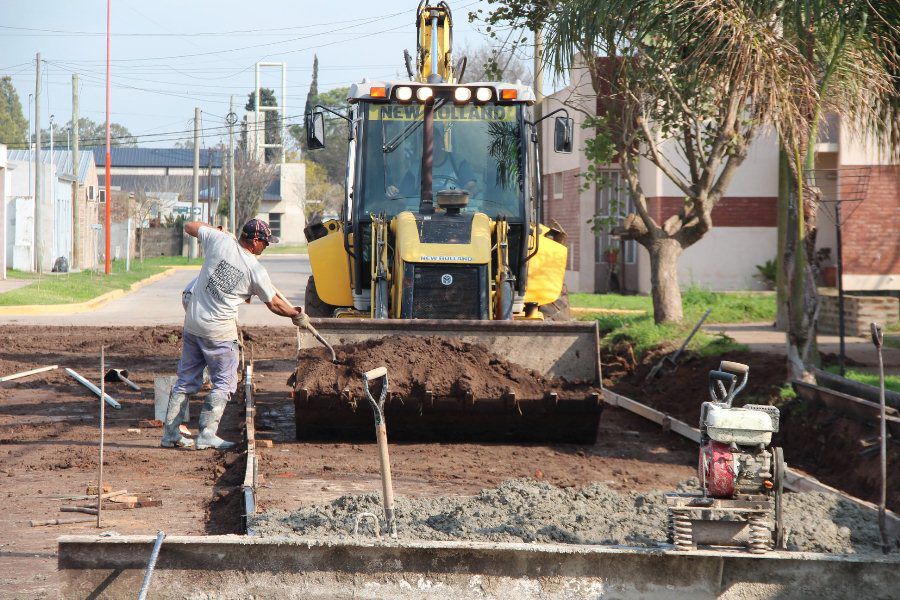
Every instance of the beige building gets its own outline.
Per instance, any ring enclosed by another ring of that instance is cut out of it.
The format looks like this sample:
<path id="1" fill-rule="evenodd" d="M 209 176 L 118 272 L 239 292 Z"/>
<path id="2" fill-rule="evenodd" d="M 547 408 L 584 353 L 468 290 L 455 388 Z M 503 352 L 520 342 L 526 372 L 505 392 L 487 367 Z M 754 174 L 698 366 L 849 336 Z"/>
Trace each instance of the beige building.
<path id="1" fill-rule="evenodd" d="M 51 271 L 60 259 L 64 259 L 70 269 L 92 268 L 96 263 L 96 226 L 100 207 L 97 169 L 91 152 L 80 152 L 77 167 L 73 165 L 73 152 L 65 150 L 44 150 L 41 154 L 41 165 L 34 164 L 34 152 L 27 150 L 8 150 L 7 155 L 7 184 L 5 203 L 5 244 L 8 267 L 31 272 L 35 267 L 35 210 L 34 183 L 35 169 L 40 169 L 42 175 L 41 212 L 41 248 L 37 249 L 43 270 Z M 81 251 L 76 257 L 76 240 Z"/>
<path id="2" fill-rule="evenodd" d="M 564 106 L 575 120 L 573 153 L 567 154 L 543 152 L 544 220 L 557 220 L 569 234 L 570 256 L 566 279 L 570 292 L 604 292 L 612 288 L 645 294 L 650 292 L 650 265 L 648 252 L 634 241 L 621 242 L 604 232 L 596 236 L 588 222 L 594 215 L 621 217 L 634 212 L 617 162 L 604 169 L 608 185 L 583 188 L 579 174 L 588 170 L 583 146 L 593 131 L 580 128 L 586 113 L 597 114 L 597 101 L 586 68 L 572 70 L 569 85 L 545 99 L 543 114 Z M 757 276 L 757 266 L 777 257 L 778 138 L 770 131 L 759 134 L 712 215 L 713 228 L 698 242 L 684 251 L 678 266 L 679 281 L 683 287 L 694 285 L 711 290 L 764 289 L 764 284 Z M 833 118 L 823 130 L 818 158 L 819 178 L 831 181 L 831 188 L 820 182 L 826 194 L 840 188 L 844 197 L 850 195 L 860 166 L 868 173 L 867 184 L 857 194 L 862 201 L 844 204 L 846 213 L 856 209 L 843 228 L 844 285 L 847 290 L 900 290 L 900 246 L 895 237 L 900 228 L 900 165 L 887 165 L 882 153 L 874 152 L 872 143 L 854 139 L 839 121 Z M 649 160 L 640 159 L 639 174 L 650 212 L 659 223 L 677 211 L 684 200 L 680 190 Z M 828 248 L 832 264 L 836 255 L 834 227 L 829 212 L 834 205 L 824 204 L 819 216 L 818 248 Z M 620 248 L 615 278 L 611 277 L 605 255 L 608 248 Z M 675 166 L 684 164 L 673 146 L 661 145 Z M 543 121 L 543 140 L 553 139 L 553 119 Z"/>

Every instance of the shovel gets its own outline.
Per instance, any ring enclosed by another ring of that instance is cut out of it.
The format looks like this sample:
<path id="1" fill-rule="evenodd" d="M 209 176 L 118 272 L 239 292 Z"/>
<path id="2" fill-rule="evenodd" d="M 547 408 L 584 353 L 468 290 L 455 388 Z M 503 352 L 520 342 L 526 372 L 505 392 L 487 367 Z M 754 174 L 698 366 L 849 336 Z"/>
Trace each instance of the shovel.
<path id="1" fill-rule="evenodd" d="M 124 383 L 133 390 L 137 391 L 141 391 L 140 387 L 128 378 L 129 372 L 125 369 L 109 368 L 105 374 L 104 379 L 107 382 L 122 382 Z"/>
<path id="2" fill-rule="evenodd" d="M 332 361 L 334 364 L 338 362 L 334 348 L 324 338 L 312 325 L 307 315 L 303 327 L 309 331 L 321 344 L 329 350 L 332 356 Z M 279 298 L 289 305 L 293 306 L 284 295 L 277 289 L 275 291 Z M 300 336 L 298 331 L 298 353 L 300 350 Z"/>
<path id="3" fill-rule="evenodd" d="M 375 421 L 376 437 L 379 450 L 385 517 L 387 529 L 392 537 L 397 536 L 394 514 L 394 502 L 391 471 L 390 465 L 386 427 L 384 416 L 384 405 L 388 390 L 388 376 L 386 367 L 378 367 L 363 374 L 364 390 L 373 410 Z M 374 400 L 370 388 L 370 382 L 383 378 L 379 401 Z"/>
<path id="4" fill-rule="evenodd" d="M 713 308 L 709 308 L 696 324 L 690 333 L 675 353 L 668 354 L 659 361 L 651 370 L 645 378 L 645 382 L 649 382 L 654 379 L 662 377 L 662 371 L 668 362 L 669 367 L 672 371 L 677 370 L 679 358 L 685 349 L 711 312 Z"/>

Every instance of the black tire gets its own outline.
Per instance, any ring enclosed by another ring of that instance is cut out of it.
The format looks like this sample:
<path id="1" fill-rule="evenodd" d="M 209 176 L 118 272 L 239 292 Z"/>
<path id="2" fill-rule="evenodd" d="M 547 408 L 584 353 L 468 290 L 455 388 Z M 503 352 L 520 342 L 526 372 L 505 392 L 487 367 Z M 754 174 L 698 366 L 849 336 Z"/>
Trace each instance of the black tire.
<path id="1" fill-rule="evenodd" d="M 337 307 L 328 304 L 321 300 L 317 292 L 314 277 L 310 276 L 307 282 L 304 300 L 304 311 L 308 316 L 316 318 L 324 317 L 326 318 L 334 316 L 334 311 Z"/>
<path id="2" fill-rule="evenodd" d="M 542 305 L 538 308 L 544 316 L 544 321 L 571 321 L 571 315 L 569 299 L 569 294 L 566 286 L 564 284 L 561 294 L 553 303 Z"/>

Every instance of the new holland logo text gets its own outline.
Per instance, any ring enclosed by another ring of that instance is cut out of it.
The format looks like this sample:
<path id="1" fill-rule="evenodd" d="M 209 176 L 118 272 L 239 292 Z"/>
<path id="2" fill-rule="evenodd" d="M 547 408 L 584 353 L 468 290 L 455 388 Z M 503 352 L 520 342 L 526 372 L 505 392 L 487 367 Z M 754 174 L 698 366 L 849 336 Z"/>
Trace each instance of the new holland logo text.
<path id="1" fill-rule="evenodd" d="M 467 256 L 441 256 L 425 255 L 421 255 L 420 258 L 421 261 L 436 261 L 459 262 L 472 262 L 474 258 Z"/>

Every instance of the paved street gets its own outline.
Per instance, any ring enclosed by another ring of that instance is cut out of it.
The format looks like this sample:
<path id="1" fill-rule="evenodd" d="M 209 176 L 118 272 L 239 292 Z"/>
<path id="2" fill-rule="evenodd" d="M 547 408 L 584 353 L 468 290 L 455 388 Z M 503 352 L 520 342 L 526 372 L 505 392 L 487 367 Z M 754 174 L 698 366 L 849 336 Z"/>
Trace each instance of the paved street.
<path id="1" fill-rule="evenodd" d="M 181 291 L 199 273 L 194 270 L 181 270 L 173 274 L 113 301 L 94 311 L 72 315 L 0 316 L 0 324 L 59 325 L 113 326 L 179 325 L 183 322 L 184 314 L 181 304 Z M 274 284 L 294 305 L 302 305 L 307 278 L 311 274 L 308 255 L 263 255 L 262 261 Z M 288 325 L 289 321 L 272 313 L 255 297 L 252 304 L 240 307 L 240 322 L 245 325 Z"/>
<path id="2" fill-rule="evenodd" d="M 785 354 L 785 333 L 777 330 L 769 323 L 741 323 L 737 324 L 707 325 L 703 329 L 711 333 L 723 333 L 739 343 L 747 345 L 751 351 Z M 877 356 L 870 338 L 845 336 L 846 357 L 862 365 L 862 370 L 871 370 L 877 366 Z M 885 346 L 883 350 L 886 373 L 900 373 L 900 349 Z M 835 335 L 822 335 L 817 337 L 820 352 L 837 355 L 839 351 L 839 337 Z"/>

